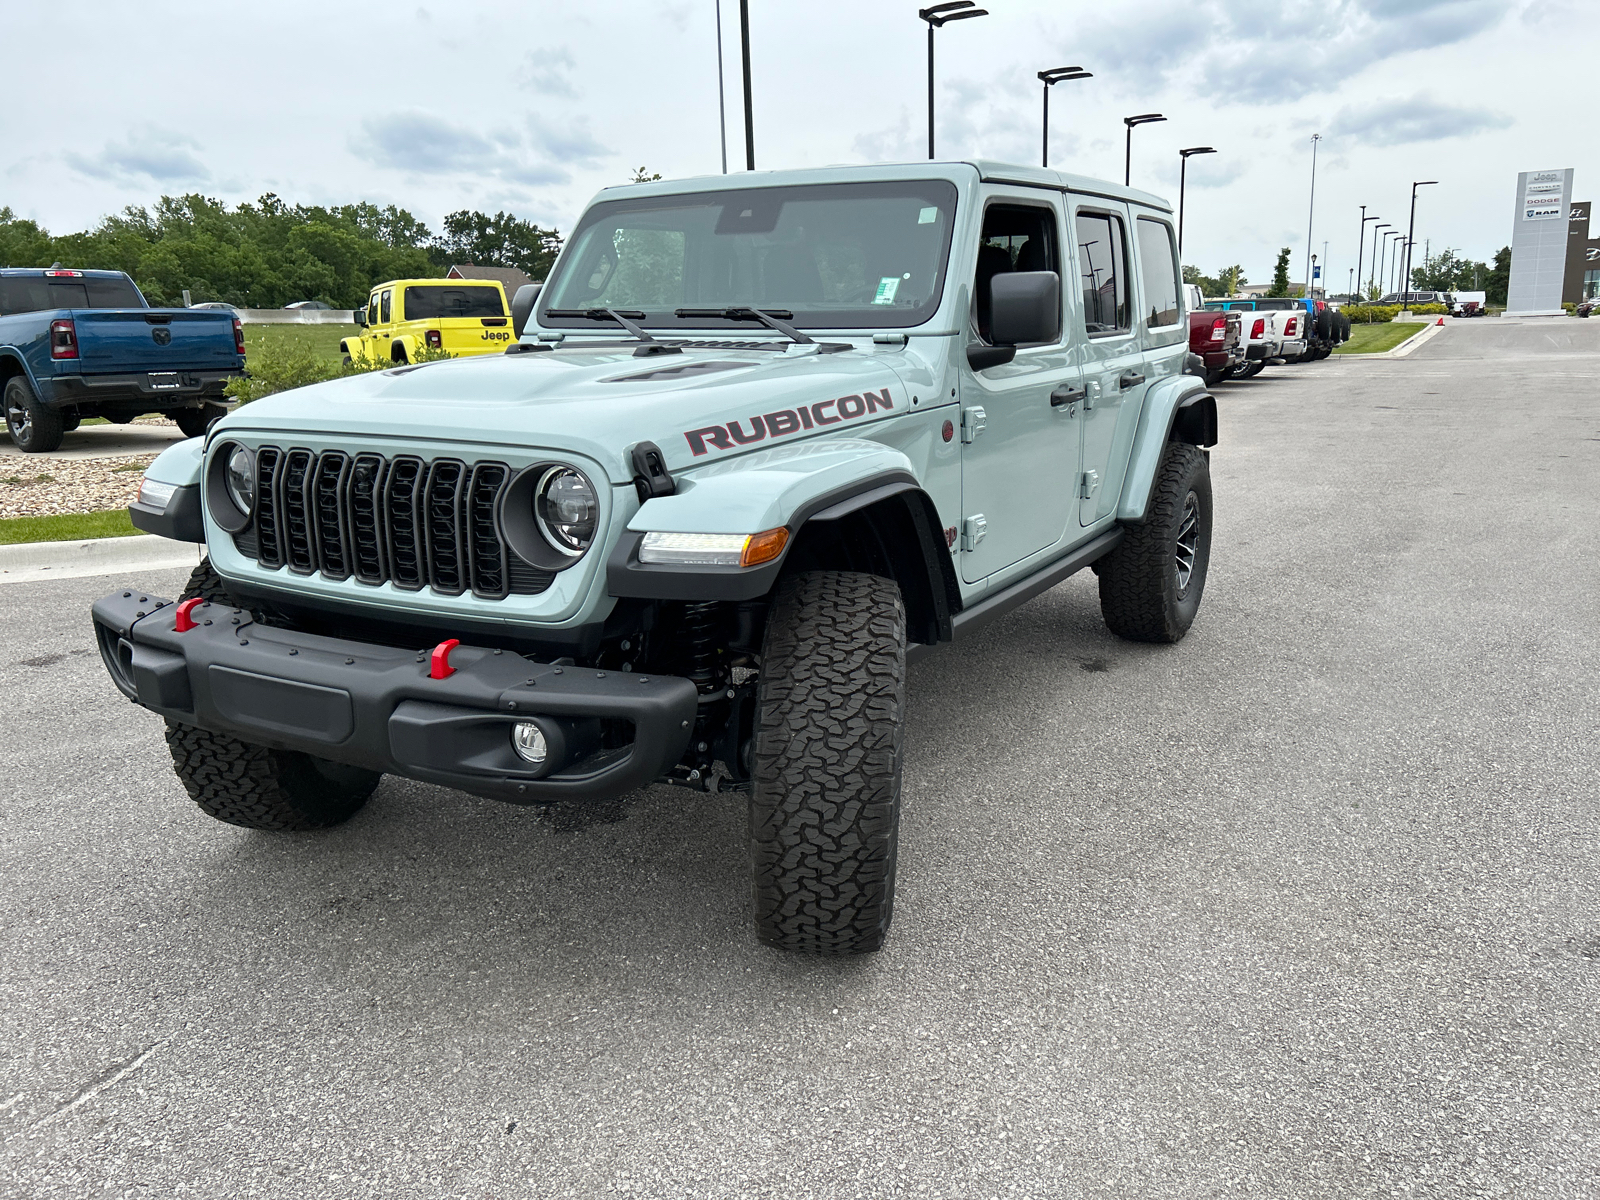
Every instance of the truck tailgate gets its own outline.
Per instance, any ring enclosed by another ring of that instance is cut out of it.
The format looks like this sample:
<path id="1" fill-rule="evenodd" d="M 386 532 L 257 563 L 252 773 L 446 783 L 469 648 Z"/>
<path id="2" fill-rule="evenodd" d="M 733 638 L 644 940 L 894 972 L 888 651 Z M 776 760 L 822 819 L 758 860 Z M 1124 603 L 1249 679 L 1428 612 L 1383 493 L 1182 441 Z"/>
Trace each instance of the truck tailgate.
<path id="1" fill-rule="evenodd" d="M 83 374 L 125 373 L 129 371 L 216 370 L 239 365 L 231 314 L 218 311 L 193 311 L 82 309 L 72 311 Z"/>
<path id="2" fill-rule="evenodd" d="M 472 354 L 501 349 L 513 339 L 510 320 L 504 317 L 442 317 L 430 323 L 439 329 L 442 340 L 442 349 L 453 354 Z"/>

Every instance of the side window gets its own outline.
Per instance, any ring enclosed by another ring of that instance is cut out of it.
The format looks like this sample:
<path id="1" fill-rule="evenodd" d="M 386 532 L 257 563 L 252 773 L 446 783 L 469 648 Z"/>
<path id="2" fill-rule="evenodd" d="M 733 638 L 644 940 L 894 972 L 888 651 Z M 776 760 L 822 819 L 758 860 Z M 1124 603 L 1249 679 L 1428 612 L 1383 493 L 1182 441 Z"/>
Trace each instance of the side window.
<path id="1" fill-rule="evenodd" d="M 1076 231 L 1084 304 L 1085 331 L 1092 337 L 1130 331 L 1131 327 L 1127 292 L 1125 232 L 1122 220 L 1115 215 L 1082 211 L 1076 218 Z"/>
<path id="2" fill-rule="evenodd" d="M 996 275 L 1013 272 L 1061 271 L 1055 210 L 1039 206 L 995 204 L 986 209 L 977 260 L 974 291 L 975 316 L 980 338 L 990 342 L 993 280 Z"/>
<path id="3" fill-rule="evenodd" d="M 380 295 L 380 324 L 391 324 L 391 310 L 392 293 L 391 289 L 385 289 Z"/>
<path id="4" fill-rule="evenodd" d="M 378 293 L 374 292 L 369 299 L 368 320 L 369 325 L 378 323 L 379 309 L 379 297 Z"/>
<path id="5" fill-rule="evenodd" d="M 1171 227 L 1164 222 L 1142 217 L 1136 223 L 1140 259 L 1144 317 L 1149 328 L 1176 325 L 1179 319 L 1177 260 Z"/>

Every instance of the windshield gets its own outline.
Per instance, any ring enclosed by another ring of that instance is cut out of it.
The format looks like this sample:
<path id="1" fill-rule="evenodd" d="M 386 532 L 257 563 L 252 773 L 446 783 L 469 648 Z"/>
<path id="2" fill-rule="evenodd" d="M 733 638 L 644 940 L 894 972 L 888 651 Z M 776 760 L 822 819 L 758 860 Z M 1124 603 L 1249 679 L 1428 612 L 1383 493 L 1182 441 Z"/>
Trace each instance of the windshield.
<path id="1" fill-rule="evenodd" d="M 404 288 L 404 320 L 426 320 L 459 317 L 473 318 L 506 316 L 499 291 L 495 286 L 413 286 Z"/>
<path id="2" fill-rule="evenodd" d="M 938 307 L 958 193 L 948 180 L 919 180 L 766 188 L 620 200 L 595 204 L 585 215 L 540 299 L 540 323 L 567 328 L 593 328 L 584 318 L 547 318 L 548 310 L 606 308 L 646 314 L 638 323 L 656 327 L 722 325 L 721 319 L 674 316 L 677 308 L 755 307 L 793 315 L 792 323 L 801 328 L 908 327 L 927 321 Z"/>

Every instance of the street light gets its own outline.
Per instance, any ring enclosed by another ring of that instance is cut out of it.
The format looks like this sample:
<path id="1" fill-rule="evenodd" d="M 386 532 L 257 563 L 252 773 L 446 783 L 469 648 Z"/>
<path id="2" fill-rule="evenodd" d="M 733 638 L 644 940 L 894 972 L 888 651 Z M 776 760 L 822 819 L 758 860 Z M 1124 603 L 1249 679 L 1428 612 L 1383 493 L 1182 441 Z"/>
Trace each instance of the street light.
<path id="1" fill-rule="evenodd" d="M 1184 200 L 1186 181 L 1186 169 L 1188 157 L 1195 155 L 1217 153 L 1214 148 L 1206 146 L 1180 149 L 1181 162 L 1180 173 L 1180 204 L 1178 242 L 1179 255 L 1181 260 L 1184 232 Z"/>
<path id="2" fill-rule="evenodd" d="M 1386 249 L 1390 251 L 1388 267 L 1389 274 L 1385 281 L 1387 292 L 1394 292 L 1393 279 L 1396 265 L 1399 259 L 1399 252 L 1405 237 L 1404 231 L 1393 230 L 1385 237 L 1393 237 L 1393 241 L 1387 244 Z"/>
<path id="3" fill-rule="evenodd" d="M 986 9 L 973 7 L 973 0 L 950 0 L 918 11 L 919 18 L 928 23 L 928 157 L 931 161 L 935 156 L 934 123 L 934 31 L 949 22 L 989 15 Z"/>
<path id="4" fill-rule="evenodd" d="M 1123 118 L 1127 131 L 1125 163 L 1125 186 L 1131 186 L 1131 135 L 1133 127 L 1146 123 L 1164 122 L 1167 118 L 1158 113 L 1148 113 Z"/>
<path id="5" fill-rule="evenodd" d="M 1366 205 L 1361 206 L 1362 216 L 1360 230 L 1360 238 L 1358 242 L 1358 262 L 1355 273 L 1359 275 L 1363 260 L 1365 226 L 1369 222 L 1376 222 L 1380 219 L 1374 216 L 1370 217 L 1366 216 Z"/>
<path id="6" fill-rule="evenodd" d="M 1042 81 L 1043 89 L 1042 154 L 1042 166 L 1048 168 L 1049 100 L 1051 86 L 1058 82 L 1089 78 L 1093 77 L 1091 73 L 1076 66 L 1054 68 L 1038 72 L 1038 78 Z"/>
<path id="7" fill-rule="evenodd" d="M 1406 269 L 1402 290 L 1402 309 L 1409 312 L 1406 298 L 1411 288 L 1411 257 L 1414 243 L 1415 210 L 1417 189 L 1421 186 L 1435 185 L 1440 181 L 1417 181 L 1412 184 L 1411 206 L 1406 259 Z"/>
<path id="8" fill-rule="evenodd" d="M 1381 236 L 1383 247 L 1387 246 L 1387 234 L 1380 235 L 1379 231 L 1391 228 L 1387 222 L 1376 224 L 1374 228 L 1374 237 L 1375 245 L 1379 244 Z M 1376 280 L 1369 274 L 1368 284 L 1378 283 L 1381 296 L 1383 280 L 1383 273 L 1382 256 L 1380 252 L 1380 262 L 1376 270 Z"/>
<path id="9" fill-rule="evenodd" d="M 1321 137 L 1320 133 L 1312 135 L 1313 157 L 1311 171 L 1310 200 L 1308 211 L 1308 229 L 1307 248 L 1309 256 L 1312 245 L 1312 234 L 1314 211 L 1315 177 L 1317 150 Z M 1311 295 L 1312 267 L 1308 261 L 1307 275 L 1304 296 L 1309 302 Z"/>

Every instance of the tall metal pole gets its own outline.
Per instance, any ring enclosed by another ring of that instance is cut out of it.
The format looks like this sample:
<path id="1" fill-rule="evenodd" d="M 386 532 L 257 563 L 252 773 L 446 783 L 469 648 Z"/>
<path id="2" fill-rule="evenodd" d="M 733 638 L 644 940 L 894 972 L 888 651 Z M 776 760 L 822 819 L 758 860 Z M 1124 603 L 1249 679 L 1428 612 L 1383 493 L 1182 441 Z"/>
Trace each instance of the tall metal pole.
<path id="1" fill-rule="evenodd" d="M 1381 252 L 1379 262 L 1370 266 L 1367 284 L 1369 288 L 1374 285 L 1378 285 L 1381 297 L 1383 276 Z M 1383 235 L 1379 232 L 1388 228 L 1388 222 L 1375 223 L 1374 232 L 1375 240 L 1386 246 L 1387 235 Z M 1377 274 L 1375 279 L 1373 275 L 1374 270 Z"/>
<path id="2" fill-rule="evenodd" d="M 1367 222 L 1365 205 L 1360 206 L 1362 215 L 1360 227 L 1360 236 L 1358 242 L 1358 263 L 1356 267 L 1356 273 L 1358 276 L 1362 265 L 1364 246 L 1364 241 L 1365 225 Z"/>
<path id="3" fill-rule="evenodd" d="M 927 84 L 928 120 L 928 160 L 933 160 L 935 156 L 934 117 L 934 69 L 935 65 L 934 54 L 934 38 L 935 26 L 930 22 L 928 28 L 928 61 Z"/>
<path id="4" fill-rule="evenodd" d="M 1313 151 L 1313 159 L 1311 171 L 1310 203 L 1308 211 L 1308 232 L 1307 245 L 1308 261 L 1304 297 L 1309 300 L 1311 291 L 1311 274 L 1312 234 L 1314 211 L 1315 174 L 1317 150 L 1321 135 L 1319 133 L 1312 136 Z"/>
<path id="5" fill-rule="evenodd" d="M 722 26 L 720 4 L 720 0 L 716 0 L 717 52 L 719 108 L 719 116 L 721 143 L 721 161 L 722 173 L 728 174 L 724 76 Z"/>
<path id="6" fill-rule="evenodd" d="M 1133 124 L 1127 124 L 1126 131 L 1125 170 L 1125 186 L 1130 186 L 1131 176 L 1131 135 Z"/>
<path id="7" fill-rule="evenodd" d="M 1048 148 L 1049 144 L 1048 131 L 1050 84 L 1045 80 L 1042 85 L 1043 91 L 1042 139 L 1042 167 L 1048 168 Z"/>
<path id="8" fill-rule="evenodd" d="M 747 170 L 754 171 L 755 167 L 752 90 L 749 31 L 748 0 L 740 0 L 741 42 L 744 83 L 744 110 Z"/>
<path id="9" fill-rule="evenodd" d="M 1178 240 L 1178 247 L 1180 262 L 1180 273 L 1184 233 L 1184 225 L 1187 155 L 1180 155 L 1181 162 L 1180 171 L 1180 202 Z"/>

